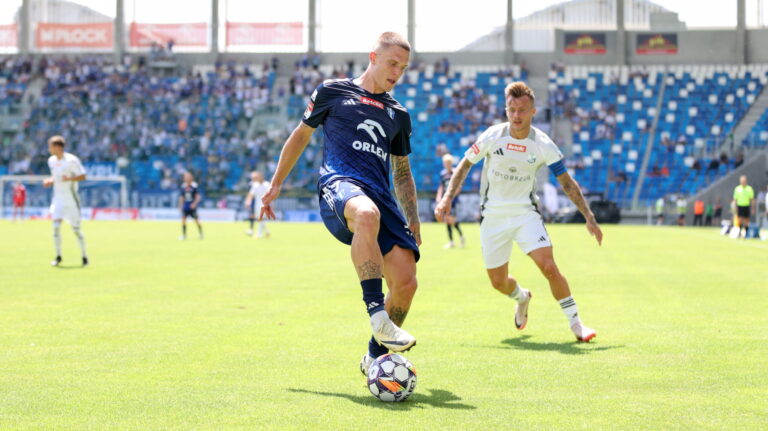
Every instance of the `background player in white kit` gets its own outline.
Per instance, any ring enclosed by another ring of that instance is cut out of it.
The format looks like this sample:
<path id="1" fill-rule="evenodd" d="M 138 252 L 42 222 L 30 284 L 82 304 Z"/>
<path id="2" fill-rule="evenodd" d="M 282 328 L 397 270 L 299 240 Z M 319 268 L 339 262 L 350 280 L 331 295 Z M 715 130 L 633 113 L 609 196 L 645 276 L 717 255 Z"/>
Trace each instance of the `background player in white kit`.
<path id="1" fill-rule="evenodd" d="M 45 187 L 53 187 L 53 197 L 50 209 L 54 230 L 54 243 L 57 255 L 51 265 L 58 266 L 61 262 L 61 235 L 60 231 L 62 220 L 67 220 L 71 226 L 78 240 L 82 255 L 82 265 L 87 267 L 88 263 L 84 236 L 80 228 L 80 204 L 78 194 L 78 182 L 85 180 L 86 173 L 79 159 L 72 154 L 64 151 L 65 141 L 62 136 L 53 136 L 48 141 L 48 148 L 51 156 L 47 162 L 51 172 L 51 177 L 45 179 L 43 183 Z"/>
<path id="2" fill-rule="evenodd" d="M 520 286 L 514 278 L 508 275 L 508 264 L 513 240 L 517 242 L 522 251 L 531 257 L 549 282 L 552 293 L 568 319 L 571 329 L 578 340 L 587 342 L 596 336 L 596 332 L 582 324 L 567 282 L 554 261 L 551 243 L 535 200 L 535 180 L 537 171 L 546 164 L 554 172 L 565 193 L 585 217 L 587 229 L 601 245 L 602 233 L 577 184 L 565 169 L 560 151 L 547 135 L 530 124 L 535 113 L 533 92 L 524 82 L 513 82 L 505 88 L 506 111 L 508 122 L 493 126 L 486 130 L 468 150 L 452 176 L 447 191 L 435 209 L 435 217 L 441 222 L 450 211 L 452 201 L 457 195 L 472 165 L 485 159 L 481 184 L 481 238 L 483 258 L 493 287 L 516 300 L 515 324 L 518 329 L 523 329 L 527 322 L 527 312 L 531 294 Z"/>
<path id="3" fill-rule="evenodd" d="M 266 193 L 270 186 L 269 182 L 265 181 L 263 175 L 257 171 L 253 171 L 251 174 L 251 185 L 245 201 L 245 205 L 249 212 L 249 220 L 250 226 L 247 232 L 248 235 L 253 235 L 253 229 L 256 218 L 257 218 L 262 206 L 262 198 Z M 259 222 L 257 238 L 260 238 L 264 236 L 269 237 L 270 235 L 266 225 L 266 221 L 262 219 Z"/>

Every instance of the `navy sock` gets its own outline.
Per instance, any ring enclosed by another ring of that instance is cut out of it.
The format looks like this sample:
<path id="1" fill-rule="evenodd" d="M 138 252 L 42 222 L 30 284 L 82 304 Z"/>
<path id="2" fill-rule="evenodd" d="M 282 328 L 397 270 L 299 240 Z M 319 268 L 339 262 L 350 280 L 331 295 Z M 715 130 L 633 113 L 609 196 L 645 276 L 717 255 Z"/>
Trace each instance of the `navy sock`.
<path id="1" fill-rule="evenodd" d="M 460 228 L 459 223 L 460 222 L 456 222 L 454 225 L 454 227 L 457 231 L 458 232 L 460 237 L 464 236 Z"/>
<path id="2" fill-rule="evenodd" d="M 253 230 L 254 222 L 255 222 L 255 218 L 249 218 L 250 228 L 252 230 Z"/>
<path id="3" fill-rule="evenodd" d="M 449 240 L 452 241 L 453 239 L 453 235 L 452 228 L 450 224 L 446 224 Z"/>
<path id="4" fill-rule="evenodd" d="M 388 353 L 388 349 L 382 345 L 378 344 L 374 337 L 372 336 L 369 342 L 368 354 L 373 358 L 377 358 L 380 356 Z"/>
<path id="5" fill-rule="evenodd" d="M 381 278 L 363 280 L 360 282 L 363 292 L 363 301 L 365 302 L 367 311 L 369 315 L 373 315 L 375 313 L 384 309 L 384 295 L 382 289 L 382 282 Z"/>
<path id="6" fill-rule="evenodd" d="M 183 223 L 182 228 L 183 235 L 186 235 L 186 225 L 184 224 Z"/>

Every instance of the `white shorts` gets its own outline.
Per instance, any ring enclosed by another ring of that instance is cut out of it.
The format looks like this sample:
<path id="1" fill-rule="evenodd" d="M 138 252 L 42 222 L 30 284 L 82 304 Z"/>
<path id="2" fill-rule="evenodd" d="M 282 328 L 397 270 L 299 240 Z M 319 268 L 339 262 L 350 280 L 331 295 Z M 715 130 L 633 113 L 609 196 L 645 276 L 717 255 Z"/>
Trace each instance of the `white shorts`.
<path id="1" fill-rule="evenodd" d="M 484 218 L 480 226 L 480 235 L 483 259 L 487 269 L 496 268 L 508 263 L 514 240 L 523 252 L 527 254 L 539 248 L 548 247 L 552 245 L 540 214 L 532 211 L 518 216 L 492 216 Z"/>
<path id="2" fill-rule="evenodd" d="M 75 226 L 79 225 L 81 219 L 80 208 L 75 204 L 64 204 L 57 202 L 55 202 L 50 205 L 51 220 L 65 220 L 72 225 Z"/>

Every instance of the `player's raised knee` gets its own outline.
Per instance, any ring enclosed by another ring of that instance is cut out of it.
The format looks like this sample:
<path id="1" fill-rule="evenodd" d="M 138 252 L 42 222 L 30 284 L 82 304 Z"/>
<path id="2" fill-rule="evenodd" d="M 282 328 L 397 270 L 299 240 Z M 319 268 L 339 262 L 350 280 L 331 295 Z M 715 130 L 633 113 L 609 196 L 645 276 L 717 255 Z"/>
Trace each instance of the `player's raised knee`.
<path id="1" fill-rule="evenodd" d="M 380 217 L 380 211 L 374 206 L 363 206 L 355 209 L 353 216 L 354 223 L 356 231 L 365 230 L 377 230 L 379 225 Z"/>

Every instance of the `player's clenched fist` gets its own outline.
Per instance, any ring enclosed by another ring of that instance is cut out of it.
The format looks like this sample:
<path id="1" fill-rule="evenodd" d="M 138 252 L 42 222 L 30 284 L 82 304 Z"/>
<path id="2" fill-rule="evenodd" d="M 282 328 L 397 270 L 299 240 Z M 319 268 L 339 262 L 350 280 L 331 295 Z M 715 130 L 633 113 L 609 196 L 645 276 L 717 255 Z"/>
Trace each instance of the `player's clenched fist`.
<path id="1" fill-rule="evenodd" d="M 265 217 L 272 220 L 276 219 L 275 213 L 271 207 L 271 202 L 275 200 L 279 196 L 281 187 L 271 184 L 268 190 L 262 199 L 262 207 L 259 216 L 259 220 L 261 220 Z"/>
<path id="2" fill-rule="evenodd" d="M 434 212 L 435 217 L 438 222 L 442 222 L 445 216 L 449 214 L 451 209 L 452 202 L 444 198 L 436 205 Z"/>

